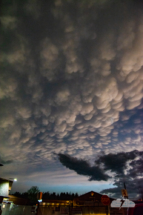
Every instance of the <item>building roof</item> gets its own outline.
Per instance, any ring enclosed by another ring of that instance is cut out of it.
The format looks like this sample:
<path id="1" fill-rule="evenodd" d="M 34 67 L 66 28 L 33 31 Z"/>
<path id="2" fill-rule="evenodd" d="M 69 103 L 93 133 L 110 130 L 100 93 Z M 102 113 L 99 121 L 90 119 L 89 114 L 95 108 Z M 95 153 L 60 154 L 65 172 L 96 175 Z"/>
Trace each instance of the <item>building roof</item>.
<path id="1" fill-rule="evenodd" d="M 11 180 L 3 178 L 0 177 L 0 182 L 13 182 L 13 180 Z"/>
<path id="2" fill-rule="evenodd" d="M 84 194 L 79 196 L 80 197 L 78 197 L 74 199 L 87 200 L 92 200 L 93 198 L 99 200 L 102 198 L 100 197 L 104 194 L 102 194 L 92 191 L 89 192 Z M 109 200 L 114 200 L 114 199 L 109 197 L 111 199 Z"/>

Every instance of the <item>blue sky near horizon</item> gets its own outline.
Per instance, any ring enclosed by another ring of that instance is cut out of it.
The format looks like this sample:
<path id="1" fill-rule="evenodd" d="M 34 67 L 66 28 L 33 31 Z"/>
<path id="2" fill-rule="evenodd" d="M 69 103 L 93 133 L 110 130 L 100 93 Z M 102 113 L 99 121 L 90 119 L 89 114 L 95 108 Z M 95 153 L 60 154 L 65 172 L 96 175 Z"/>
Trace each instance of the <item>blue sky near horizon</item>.
<path id="1" fill-rule="evenodd" d="M 85 193 L 89 193 L 87 192 L 93 191 L 99 193 L 104 189 L 110 188 L 114 188 L 115 186 L 107 184 L 96 184 L 95 182 L 90 185 L 88 184 L 90 183 L 86 183 L 79 185 L 75 185 L 70 184 L 66 185 L 49 185 L 38 183 L 41 192 L 47 192 L 52 193 L 54 192 L 58 194 L 59 193 L 63 192 L 74 193 L 79 193 L 77 194 L 81 195 Z M 21 183 L 19 182 L 15 182 L 13 185 L 12 190 L 10 192 L 11 194 L 20 190 L 22 191 L 20 192 L 24 192 L 31 188 L 33 186 L 37 186 L 37 183 L 29 182 L 25 183 L 26 186 L 21 189 Z"/>

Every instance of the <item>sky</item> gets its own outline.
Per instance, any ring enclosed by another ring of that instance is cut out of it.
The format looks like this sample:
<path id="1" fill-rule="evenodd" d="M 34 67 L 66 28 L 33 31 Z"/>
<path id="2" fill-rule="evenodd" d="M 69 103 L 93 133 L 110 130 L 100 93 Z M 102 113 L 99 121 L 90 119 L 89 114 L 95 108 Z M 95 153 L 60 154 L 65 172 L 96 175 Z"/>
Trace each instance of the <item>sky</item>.
<path id="1" fill-rule="evenodd" d="M 16 1 L 2 0 L 0 7 L 0 26 L 1 30 L 0 41 L 0 161 L 4 166 L 0 168 L 0 176 L 8 179 L 17 177 L 18 181 L 13 186 L 12 191 L 24 192 L 32 186 L 38 186 L 41 191 L 58 192 L 75 192 L 83 194 L 92 190 L 117 198 L 121 197 L 121 190 L 125 181 L 129 198 L 138 198 L 143 189 L 143 81 L 143 5 L 141 0 L 60 0 L 45 0 L 41 1 L 35 0 Z"/>

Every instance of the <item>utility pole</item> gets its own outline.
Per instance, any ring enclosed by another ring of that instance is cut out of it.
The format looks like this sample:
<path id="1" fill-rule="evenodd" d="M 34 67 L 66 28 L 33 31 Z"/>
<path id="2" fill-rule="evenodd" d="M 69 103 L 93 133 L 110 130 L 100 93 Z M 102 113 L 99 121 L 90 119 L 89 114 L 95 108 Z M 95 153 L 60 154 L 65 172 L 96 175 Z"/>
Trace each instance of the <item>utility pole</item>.
<path id="1" fill-rule="evenodd" d="M 121 190 L 122 194 L 122 196 L 126 199 L 128 199 L 128 195 L 125 183 L 124 181 L 124 189 Z"/>

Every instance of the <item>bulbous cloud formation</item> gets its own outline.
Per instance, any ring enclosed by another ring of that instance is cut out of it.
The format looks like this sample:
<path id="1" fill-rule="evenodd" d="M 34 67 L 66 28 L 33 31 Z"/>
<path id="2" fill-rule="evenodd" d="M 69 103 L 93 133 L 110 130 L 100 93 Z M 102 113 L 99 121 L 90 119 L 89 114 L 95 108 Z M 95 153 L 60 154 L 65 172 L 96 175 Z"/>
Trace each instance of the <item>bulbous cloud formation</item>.
<path id="1" fill-rule="evenodd" d="M 111 153 L 128 152 L 135 150 L 135 149 L 142 150 L 143 126 L 143 113 L 142 115 L 143 103 L 143 25 L 142 6 L 140 2 L 132 1 L 93 0 L 75 1 L 68 0 L 64 1 L 59 0 L 47 1 L 28 0 L 21 3 L 18 0 L 13 3 L 8 4 L 3 1 L 1 8 L 1 38 L 0 63 L 1 67 L 0 80 L 0 136 L 1 148 L 0 153 L 3 160 L 14 160 L 18 165 L 19 163 L 32 165 L 36 163 L 37 167 L 44 161 L 44 164 L 56 161 L 54 159 L 55 153 L 68 154 L 80 159 L 91 158 L 103 151 L 107 154 Z"/>

